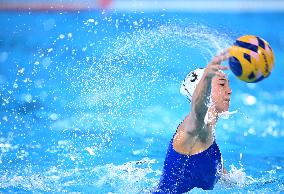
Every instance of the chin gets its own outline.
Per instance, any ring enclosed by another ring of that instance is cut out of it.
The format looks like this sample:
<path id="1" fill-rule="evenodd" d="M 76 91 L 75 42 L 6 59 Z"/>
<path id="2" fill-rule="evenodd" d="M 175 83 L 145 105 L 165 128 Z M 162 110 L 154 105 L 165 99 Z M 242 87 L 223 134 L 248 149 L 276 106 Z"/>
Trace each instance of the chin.
<path id="1" fill-rule="evenodd" d="M 225 104 L 221 107 L 218 107 L 217 109 L 218 113 L 221 113 L 225 112 L 229 110 L 229 104 Z"/>

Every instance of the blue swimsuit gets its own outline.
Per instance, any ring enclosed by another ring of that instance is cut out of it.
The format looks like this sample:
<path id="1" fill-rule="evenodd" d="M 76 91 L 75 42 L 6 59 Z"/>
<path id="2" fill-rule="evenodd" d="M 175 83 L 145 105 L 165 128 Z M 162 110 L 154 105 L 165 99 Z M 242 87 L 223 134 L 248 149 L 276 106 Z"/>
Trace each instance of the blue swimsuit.
<path id="1" fill-rule="evenodd" d="M 208 149 L 200 153 L 192 155 L 184 155 L 179 153 L 174 150 L 173 145 L 173 137 L 169 145 L 166 157 L 164 163 L 163 173 L 160 180 L 157 190 L 152 193 L 183 193 L 187 192 L 195 187 L 201 188 L 205 190 L 212 190 L 216 182 L 220 179 L 222 172 L 222 158 L 221 153 L 217 144 L 215 141 L 213 143 Z"/>

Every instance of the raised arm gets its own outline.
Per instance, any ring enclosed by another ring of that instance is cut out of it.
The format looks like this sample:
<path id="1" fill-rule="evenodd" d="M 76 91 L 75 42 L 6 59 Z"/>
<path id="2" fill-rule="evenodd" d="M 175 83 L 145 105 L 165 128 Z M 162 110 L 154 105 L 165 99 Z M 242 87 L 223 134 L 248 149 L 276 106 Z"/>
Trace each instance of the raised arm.
<path id="1" fill-rule="evenodd" d="M 220 65 L 221 62 L 227 59 L 227 57 L 226 53 L 223 53 L 213 58 L 213 60 L 209 63 L 205 69 L 202 77 L 195 90 L 194 91 L 192 99 L 191 107 L 191 111 L 189 115 L 189 120 L 188 124 L 186 128 L 188 133 L 189 133 L 200 130 L 204 125 L 204 119 L 206 114 L 208 110 L 208 106 L 210 101 L 211 89 L 211 85 L 212 79 L 215 75 L 216 76 L 224 77 L 224 74 L 219 71 L 222 70 L 226 70 L 229 68 L 228 67 Z"/>
<path id="2" fill-rule="evenodd" d="M 223 53 L 213 58 L 213 60 L 207 65 L 201 78 L 193 93 L 191 104 L 191 111 L 179 126 L 176 134 L 174 140 L 174 148 L 179 152 L 185 154 L 189 154 L 193 152 L 192 150 L 196 143 L 196 142 L 200 142 L 200 137 L 206 139 L 210 136 L 209 131 L 203 130 L 205 125 L 204 120 L 206 114 L 208 110 L 208 104 L 210 100 L 211 90 L 211 84 L 213 76 L 222 76 L 220 77 L 226 76 L 219 70 L 226 70 L 229 68 L 224 66 L 220 65 L 220 63 L 228 58 L 227 53 Z"/>

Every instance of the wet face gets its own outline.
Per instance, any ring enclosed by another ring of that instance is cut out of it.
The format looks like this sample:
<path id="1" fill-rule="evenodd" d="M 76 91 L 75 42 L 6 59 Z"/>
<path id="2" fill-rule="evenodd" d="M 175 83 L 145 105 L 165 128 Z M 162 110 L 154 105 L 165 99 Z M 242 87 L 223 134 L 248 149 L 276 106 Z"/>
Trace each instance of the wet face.
<path id="1" fill-rule="evenodd" d="M 229 107 L 230 100 L 232 91 L 229 85 L 229 81 L 225 76 L 223 77 L 216 76 L 212 79 L 212 83 L 211 96 L 213 104 L 214 104 L 217 111 L 219 113 L 223 112 L 228 111 Z"/>

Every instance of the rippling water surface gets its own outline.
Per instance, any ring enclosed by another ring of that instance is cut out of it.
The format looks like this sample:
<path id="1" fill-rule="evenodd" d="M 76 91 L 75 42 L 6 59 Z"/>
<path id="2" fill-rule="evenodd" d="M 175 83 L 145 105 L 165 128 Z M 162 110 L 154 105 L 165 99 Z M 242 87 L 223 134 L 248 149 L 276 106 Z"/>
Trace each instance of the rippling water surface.
<path id="1" fill-rule="evenodd" d="M 246 34 L 254 34 L 266 39 L 274 50 L 276 61 L 275 67 L 269 78 L 257 84 L 247 84 L 238 80 L 228 71 L 230 82 L 233 91 L 230 111 L 236 111 L 229 118 L 220 120 L 217 127 L 217 139 L 225 161 L 225 166 L 229 172 L 211 193 L 242 193 L 250 191 L 266 193 L 283 192 L 284 188 L 283 167 L 284 112 L 283 59 L 284 33 L 283 14 L 264 13 L 244 14 L 208 14 L 148 13 L 77 12 L 70 13 L 60 12 L 46 13 L 36 12 L 32 13 L 2 12 L 0 16 L 0 90 L 1 94 L 0 119 L 0 192 L 7 193 L 53 192 L 58 193 L 68 192 L 79 193 L 145 193 L 158 183 L 168 143 L 179 123 L 190 110 L 187 100 L 179 94 L 179 85 L 190 70 L 206 65 L 215 54 L 232 44 L 237 37 Z M 204 191 L 195 188 L 196 193 Z"/>

